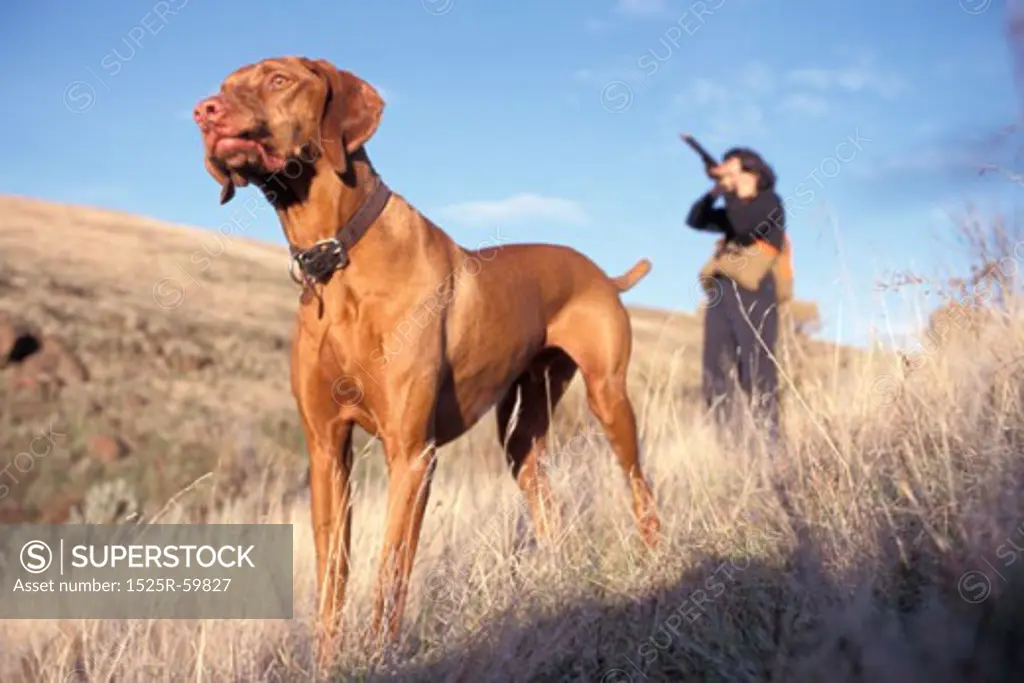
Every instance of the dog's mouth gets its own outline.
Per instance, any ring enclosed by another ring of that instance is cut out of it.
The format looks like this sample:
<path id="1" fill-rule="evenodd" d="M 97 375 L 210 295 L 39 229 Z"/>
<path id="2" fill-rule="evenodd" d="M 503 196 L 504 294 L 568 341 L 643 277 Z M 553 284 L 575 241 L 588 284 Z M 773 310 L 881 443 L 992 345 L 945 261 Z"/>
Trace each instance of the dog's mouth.
<path id="1" fill-rule="evenodd" d="M 246 168 L 271 172 L 283 171 L 287 162 L 286 158 L 276 153 L 252 131 L 243 131 L 231 134 L 221 134 L 212 130 L 206 140 L 209 157 L 232 170 L 239 170 Z"/>

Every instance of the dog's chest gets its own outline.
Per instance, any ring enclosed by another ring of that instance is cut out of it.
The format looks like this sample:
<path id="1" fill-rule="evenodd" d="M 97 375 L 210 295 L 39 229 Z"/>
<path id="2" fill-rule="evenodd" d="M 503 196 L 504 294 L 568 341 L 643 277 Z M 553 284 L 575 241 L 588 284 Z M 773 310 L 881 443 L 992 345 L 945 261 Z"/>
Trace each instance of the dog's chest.
<path id="1" fill-rule="evenodd" d="M 448 341 L 446 359 L 450 369 L 451 380 L 449 385 L 466 417 L 475 421 L 504 395 L 507 388 L 526 367 L 536 350 L 536 344 L 515 334 L 471 323 L 469 328 L 463 328 Z"/>

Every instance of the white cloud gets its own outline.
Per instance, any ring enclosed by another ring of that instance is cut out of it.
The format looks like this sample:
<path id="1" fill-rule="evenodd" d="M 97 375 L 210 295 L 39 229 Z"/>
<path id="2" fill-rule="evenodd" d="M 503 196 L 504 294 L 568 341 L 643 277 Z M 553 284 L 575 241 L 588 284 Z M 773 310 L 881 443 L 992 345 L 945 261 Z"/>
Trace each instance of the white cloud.
<path id="1" fill-rule="evenodd" d="M 901 94 L 905 87 L 904 81 L 898 76 L 877 71 L 865 64 L 840 68 L 803 68 L 790 71 L 786 79 L 792 84 L 813 88 L 822 91 L 842 90 L 855 93 L 873 93 L 886 98 L 894 98 Z"/>
<path id="2" fill-rule="evenodd" d="M 577 69 L 573 74 L 573 78 L 582 83 L 589 84 L 595 82 L 596 75 L 594 71 L 590 69 L 583 68 L 581 69 Z"/>
<path id="3" fill-rule="evenodd" d="M 618 0 L 616 6 L 616 11 L 622 14 L 638 16 L 656 16 L 665 12 L 667 8 L 665 0 Z"/>
<path id="4" fill-rule="evenodd" d="M 764 129 L 764 113 L 760 106 L 750 102 L 742 102 L 715 116 L 711 123 L 709 139 L 717 141 L 735 141 L 747 136 L 753 136 L 761 133 Z"/>
<path id="5" fill-rule="evenodd" d="M 984 159 L 968 147 L 951 143 L 922 146 L 856 166 L 856 175 L 867 180 L 879 180 L 901 175 L 905 176 L 927 174 L 963 173 L 981 168 L 984 164 Z"/>
<path id="6" fill-rule="evenodd" d="M 968 166 L 972 161 L 964 150 L 953 147 L 941 147 L 937 146 L 918 150 L 914 152 L 891 157 L 883 162 L 883 167 L 888 170 L 901 171 L 927 171 L 944 170 L 960 166 Z M 975 164 L 979 161 L 975 159 Z"/>
<path id="7" fill-rule="evenodd" d="M 884 74 L 871 68 L 869 58 L 861 56 L 853 65 L 839 68 L 806 68 L 780 72 L 761 62 L 752 62 L 737 70 L 732 78 L 712 80 L 707 78 L 698 78 L 692 81 L 686 90 L 672 100 L 672 109 L 688 117 L 701 116 L 712 135 L 724 138 L 760 134 L 764 129 L 767 107 L 776 112 L 805 117 L 820 117 L 832 109 L 830 95 L 844 93 L 870 94 L 890 98 L 898 96 L 904 90 L 904 81 L 897 76 Z M 778 107 L 772 107 L 770 100 L 778 99 Z"/>
<path id="8" fill-rule="evenodd" d="M 832 83 L 832 75 L 830 71 L 826 69 L 816 68 L 805 68 L 791 71 L 788 75 L 787 80 L 792 83 L 803 86 L 807 86 L 823 90 L 828 88 Z"/>
<path id="9" fill-rule="evenodd" d="M 747 90 L 740 88 L 730 88 L 717 82 L 702 78 L 698 78 L 693 82 L 688 90 L 674 98 L 673 105 L 687 116 L 692 117 L 696 114 L 695 109 L 701 109 L 708 122 L 708 133 L 701 133 L 713 141 L 731 140 L 760 133 L 764 125 L 764 112 L 754 96 Z"/>
<path id="10" fill-rule="evenodd" d="M 795 93 L 785 97 L 781 102 L 781 106 L 786 110 L 794 114 L 811 117 L 816 117 L 824 114 L 828 111 L 829 107 L 827 100 L 819 96 L 800 93 Z"/>
<path id="11" fill-rule="evenodd" d="M 755 62 L 742 70 L 742 75 L 739 81 L 743 87 L 755 92 L 762 93 L 769 93 L 777 89 L 775 84 L 776 78 L 774 72 L 765 65 L 759 62 Z"/>
<path id="12" fill-rule="evenodd" d="M 441 212 L 447 217 L 470 224 L 483 224 L 529 220 L 538 220 L 577 225 L 585 224 L 588 220 L 585 211 L 577 202 L 567 199 L 555 197 L 546 197 L 529 193 L 521 193 L 501 200 L 485 200 L 459 203 L 442 208 Z"/>
<path id="13" fill-rule="evenodd" d="M 689 100 L 697 106 L 705 107 L 710 106 L 727 106 L 735 97 L 734 92 L 722 85 L 704 78 L 698 78 L 693 84 L 689 96 Z"/>

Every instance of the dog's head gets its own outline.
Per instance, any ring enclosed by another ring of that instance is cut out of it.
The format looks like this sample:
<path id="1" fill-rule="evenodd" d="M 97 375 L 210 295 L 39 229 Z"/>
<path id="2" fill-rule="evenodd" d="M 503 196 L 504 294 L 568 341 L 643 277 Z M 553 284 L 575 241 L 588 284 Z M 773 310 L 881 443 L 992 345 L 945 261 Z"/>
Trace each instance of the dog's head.
<path id="1" fill-rule="evenodd" d="M 275 174 L 284 172 L 288 163 L 312 164 L 322 158 L 338 173 L 346 173 L 349 157 L 375 133 L 381 119 L 384 103 L 376 89 L 352 73 L 338 69 L 328 62 L 297 57 L 270 58 L 238 69 L 225 79 L 219 93 L 203 100 L 194 109 L 193 116 L 203 136 L 206 169 L 222 187 L 221 204 L 233 198 L 235 186 L 244 187 L 251 181 L 264 183 Z"/>

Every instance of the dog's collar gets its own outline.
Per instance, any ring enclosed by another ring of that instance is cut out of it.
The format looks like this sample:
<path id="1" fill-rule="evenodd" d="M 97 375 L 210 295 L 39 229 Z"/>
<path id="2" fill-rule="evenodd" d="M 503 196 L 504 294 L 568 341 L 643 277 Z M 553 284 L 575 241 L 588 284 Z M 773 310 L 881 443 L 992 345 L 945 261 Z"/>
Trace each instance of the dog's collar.
<path id="1" fill-rule="evenodd" d="M 366 233 L 375 220 L 380 216 L 392 195 L 391 190 L 378 175 L 374 188 L 360 207 L 345 224 L 341 226 L 334 237 L 319 241 L 307 249 L 300 249 L 290 244 L 289 248 L 292 258 L 289 269 L 290 276 L 300 285 L 323 284 L 327 282 L 335 271 L 345 268 L 349 262 L 348 252 Z"/>

